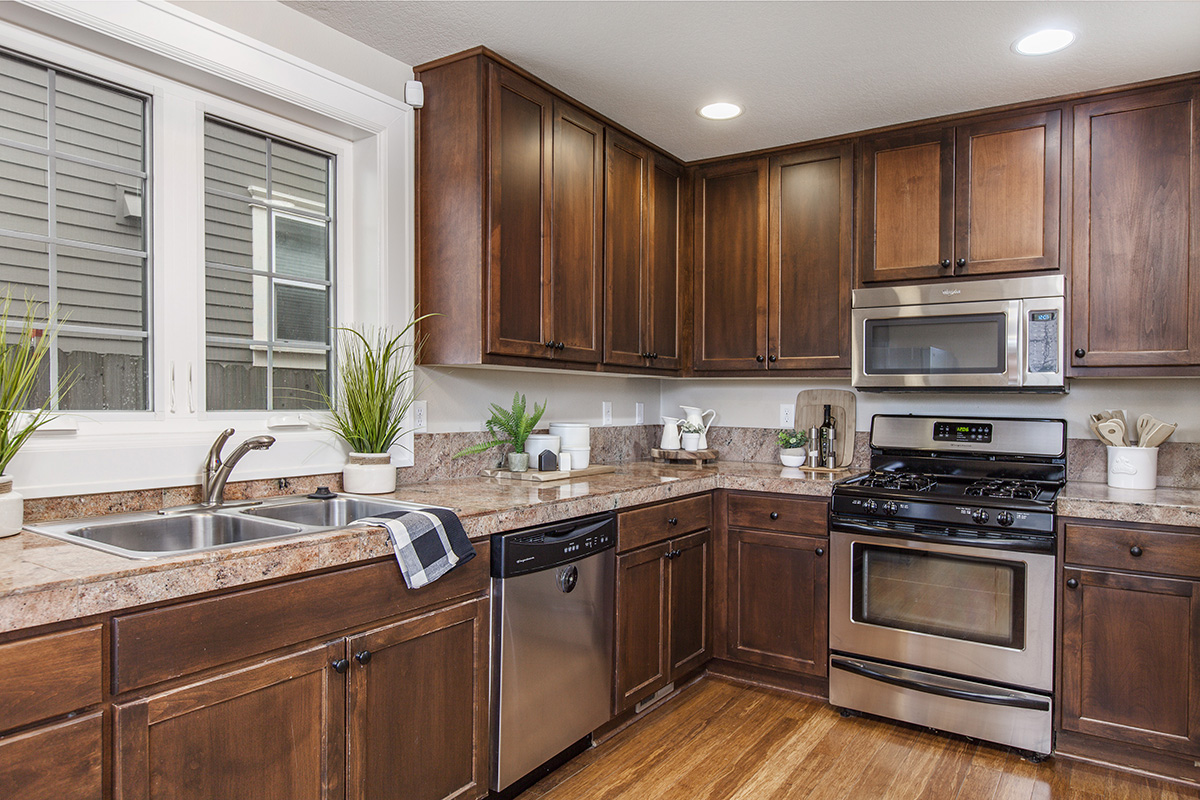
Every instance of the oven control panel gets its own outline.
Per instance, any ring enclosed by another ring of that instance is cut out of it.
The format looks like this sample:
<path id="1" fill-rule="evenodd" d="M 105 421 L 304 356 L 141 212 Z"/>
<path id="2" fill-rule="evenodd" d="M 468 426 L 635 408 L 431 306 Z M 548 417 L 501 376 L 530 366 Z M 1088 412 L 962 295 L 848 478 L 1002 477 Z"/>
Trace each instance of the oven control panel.
<path id="1" fill-rule="evenodd" d="M 970 422 L 935 421 L 933 437 L 935 441 L 970 443 L 992 443 L 993 427 L 992 423 Z"/>

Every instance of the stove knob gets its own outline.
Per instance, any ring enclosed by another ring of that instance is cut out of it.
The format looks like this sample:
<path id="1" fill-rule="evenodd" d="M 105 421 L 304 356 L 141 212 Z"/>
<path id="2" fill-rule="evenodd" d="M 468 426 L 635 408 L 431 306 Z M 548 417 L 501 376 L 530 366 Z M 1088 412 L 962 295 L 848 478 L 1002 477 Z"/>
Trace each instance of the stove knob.
<path id="1" fill-rule="evenodd" d="M 898 506 L 895 501 L 887 500 L 883 505 L 883 511 L 888 515 L 895 515 L 898 510 Z"/>
<path id="2" fill-rule="evenodd" d="M 981 525 L 987 523 L 990 517 L 987 511 L 983 509 L 976 509 L 972 514 L 972 518 L 976 523 Z"/>
<path id="3" fill-rule="evenodd" d="M 997 517 L 997 522 L 1003 527 L 1007 527 L 1013 525 L 1014 519 L 1011 513 L 1007 511 L 1001 511 Z"/>
<path id="4" fill-rule="evenodd" d="M 878 508 L 878 503 L 873 499 L 867 499 L 863 504 L 863 509 L 869 513 L 875 513 Z"/>

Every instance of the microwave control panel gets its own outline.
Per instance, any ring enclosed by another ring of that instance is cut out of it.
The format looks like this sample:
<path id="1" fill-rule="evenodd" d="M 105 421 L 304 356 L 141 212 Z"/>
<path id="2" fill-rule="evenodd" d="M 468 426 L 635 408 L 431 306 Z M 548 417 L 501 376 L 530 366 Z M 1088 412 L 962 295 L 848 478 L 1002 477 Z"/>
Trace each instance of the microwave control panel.
<path id="1" fill-rule="evenodd" d="M 1057 373 L 1059 369 L 1059 311 L 1051 309 L 1029 311 L 1027 323 L 1028 344 L 1027 359 L 1027 370 L 1032 373 Z"/>

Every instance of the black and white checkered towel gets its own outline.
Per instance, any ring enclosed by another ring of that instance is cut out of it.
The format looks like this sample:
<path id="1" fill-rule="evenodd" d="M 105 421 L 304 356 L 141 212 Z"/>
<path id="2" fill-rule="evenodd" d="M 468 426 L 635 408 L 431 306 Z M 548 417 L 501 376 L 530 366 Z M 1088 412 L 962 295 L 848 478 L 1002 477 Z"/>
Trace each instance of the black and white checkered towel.
<path id="1" fill-rule="evenodd" d="M 418 589 L 437 579 L 457 566 L 474 558 L 476 554 L 457 515 L 449 509 L 429 508 L 420 510 L 390 512 L 373 517 L 357 520 L 355 524 L 385 527 L 389 533 L 402 574 L 409 589 Z"/>

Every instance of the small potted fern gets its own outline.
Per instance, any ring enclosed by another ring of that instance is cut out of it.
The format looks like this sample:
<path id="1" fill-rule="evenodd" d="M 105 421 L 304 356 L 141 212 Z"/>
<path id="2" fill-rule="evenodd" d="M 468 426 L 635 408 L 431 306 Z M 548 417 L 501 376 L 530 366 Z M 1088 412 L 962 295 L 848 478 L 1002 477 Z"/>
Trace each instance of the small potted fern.
<path id="1" fill-rule="evenodd" d="M 515 392 L 511 409 L 505 409 L 495 403 L 491 404 L 491 417 L 484 423 L 491 436 L 490 440 L 467 448 L 455 454 L 453 458 L 479 453 L 493 447 L 510 444 L 514 451 L 507 454 L 509 469 L 513 472 L 525 472 L 529 467 L 529 454 L 524 451 L 526 441 L 545 412 L 547 403 L 536 404 L 531 412 L 527 412 L 527 402 L 525 396 Z"/>

